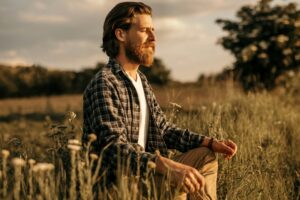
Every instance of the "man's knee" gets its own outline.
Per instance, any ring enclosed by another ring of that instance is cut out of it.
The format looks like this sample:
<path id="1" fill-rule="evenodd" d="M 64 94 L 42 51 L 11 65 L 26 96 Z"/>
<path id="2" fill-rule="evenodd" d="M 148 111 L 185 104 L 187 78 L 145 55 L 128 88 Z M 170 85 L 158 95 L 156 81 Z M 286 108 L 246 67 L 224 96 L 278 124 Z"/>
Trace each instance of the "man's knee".
<path id="1" fill-rule="evenodd" d="M 217 170 L 218 168 L 218 160 L 216 155 L 213 151 L 206 147 L 200 147 L 196 149 L 195 148 L 195 153 L 199 156 L 198 158 L 197 165 L 193 167 L 200 170 L 201 169 L 206 168 L 206 170 Z"/>

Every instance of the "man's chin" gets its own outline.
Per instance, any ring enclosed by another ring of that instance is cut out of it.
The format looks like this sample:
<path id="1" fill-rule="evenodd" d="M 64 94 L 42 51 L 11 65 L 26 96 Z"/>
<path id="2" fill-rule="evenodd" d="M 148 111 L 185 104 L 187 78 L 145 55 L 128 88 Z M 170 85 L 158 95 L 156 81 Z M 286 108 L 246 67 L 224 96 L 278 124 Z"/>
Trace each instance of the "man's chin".
<path id="1" fill-rule="evenodd" d="M 142 60 L 144 61 L 140 64 L 147 67 L 151 67 L 153 63 L 154 59 L 153 56 L 152 58 L 148 58 L 144 60 Z"/>

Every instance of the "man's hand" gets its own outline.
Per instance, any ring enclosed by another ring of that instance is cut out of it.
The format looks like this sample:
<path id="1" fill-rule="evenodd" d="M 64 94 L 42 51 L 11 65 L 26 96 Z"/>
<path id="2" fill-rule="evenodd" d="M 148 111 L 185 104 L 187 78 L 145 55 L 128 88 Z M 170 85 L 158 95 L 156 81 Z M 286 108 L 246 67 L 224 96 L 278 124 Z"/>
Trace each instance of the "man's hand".
<path id="1" fill-rule="evenodd" d="M 219 140 L 213 139 L 213 141 L 211 145 L 211 150 L 217 153 L 221 153 L 224 154 L 224 158 L 229 159 L 230 159 L 236 154 L 237 150 L 237 146 L 233 141 L 229 140 Z M 206 138 L 205 139 L 203 142 L 204 146 L 208 146 L 209 142 L 210 139 Z"/>
<path id="2" fill-rule="evenodd" d="M 203 176 L 194 168 L 190 166 L 183 164 L 177 162 L 167 158 L 163 157 L 158 154 L 157 156 L 156 163 L 156 171 L 161 174 L 165 174 L 169 171 L 171 174 L 171 184 L 173 184 L 177 187 L 183 188 L 182 189 L 186 192 L 194 192 L 199 191 L 203 186 L 204 188 L 205 181 Z"/>

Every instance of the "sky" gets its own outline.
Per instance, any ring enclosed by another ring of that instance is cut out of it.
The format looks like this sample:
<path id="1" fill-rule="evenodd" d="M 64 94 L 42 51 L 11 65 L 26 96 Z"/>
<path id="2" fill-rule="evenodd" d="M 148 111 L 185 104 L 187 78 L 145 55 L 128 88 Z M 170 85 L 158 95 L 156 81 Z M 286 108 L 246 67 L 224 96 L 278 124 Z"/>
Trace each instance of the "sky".
<path id="1" fill-rule="evenodd" d="M 114 0 L 0 0 L 0 63 L 15 65 L 24 65 L 39 64 L 51 69 L 74 70 L 95 66 L 97 62 L 107 62 L 108 58 L 101 50 L 102 32 L 103 23 L 106 15 L 114 5 L 122 1 Z M 227 34 L 214 21 L 219 18 L 226 19 L 235 19 L 235 13 L 243 5 L 256 4 L 258 0 L 147 0 L 142 1 L 153 8 L 153 21 L 156 31 L 157 40 L 155 56 L 161 59 L 168 69 L 170 69 L 172 78 L 181 81 L 195 81 L 200 74 L 211 74 L 221 72 L 224 67 L 230 66 L 234 58 L 217 43 L 218 38 Z M 291 2 L 287 0 L 274 0 L 275 4 Z"/>

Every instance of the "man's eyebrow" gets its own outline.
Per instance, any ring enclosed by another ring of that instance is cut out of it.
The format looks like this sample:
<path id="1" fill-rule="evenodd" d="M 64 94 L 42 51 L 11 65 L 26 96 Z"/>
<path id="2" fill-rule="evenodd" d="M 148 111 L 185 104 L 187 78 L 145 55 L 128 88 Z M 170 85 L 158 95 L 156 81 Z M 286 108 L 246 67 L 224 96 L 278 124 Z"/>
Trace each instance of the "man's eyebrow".
<path id="1" fill-rule="evenodd" d="M 151 26 L 141 26 L 137 28 L 142 29 L 149 29 L 154 30 L 155 28 Z"/>

